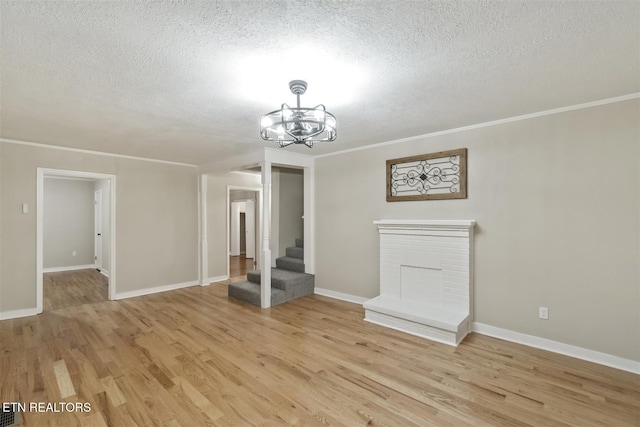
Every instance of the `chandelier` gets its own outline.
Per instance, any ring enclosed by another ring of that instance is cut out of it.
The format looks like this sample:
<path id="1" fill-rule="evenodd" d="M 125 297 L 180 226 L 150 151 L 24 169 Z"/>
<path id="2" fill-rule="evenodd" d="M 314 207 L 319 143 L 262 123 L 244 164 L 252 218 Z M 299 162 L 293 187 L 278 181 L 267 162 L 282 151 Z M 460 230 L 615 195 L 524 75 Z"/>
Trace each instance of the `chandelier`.
<path id="1" fill-rule="evenodd" d="M 330 142 L 335 140 L 337 135 L 336 120 L 332 114 L 326 111 L 325 105 L 320 104 L 313 108 L 306 108 L 300 107 L 300 95 L 304 94 L 307 88 L 307 82 L 300 80 L 294 80 L 289 83 L 290 91 L 297 96 L 297 105 L 294 109 L 285 103 L 277 110 L 264 114 L 261 118 L 261 136 L 263 140 L 277 142 L 279 147 L 285 147 L 291 144 L 303 144 L 311 148 L 315 142 Z"/>

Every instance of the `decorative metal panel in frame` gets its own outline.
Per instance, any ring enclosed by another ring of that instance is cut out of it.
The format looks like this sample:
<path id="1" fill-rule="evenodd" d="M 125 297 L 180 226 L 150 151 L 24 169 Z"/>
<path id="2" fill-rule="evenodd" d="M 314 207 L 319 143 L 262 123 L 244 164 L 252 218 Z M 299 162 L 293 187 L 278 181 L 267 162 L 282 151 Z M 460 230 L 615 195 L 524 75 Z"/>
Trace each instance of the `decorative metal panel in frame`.
<path id="1" fill-rule="evenodd" d="M 387 186 L 387 195 L 386 199 L 388 202 L 403 201 L 449 199 L 463 199 L 467 197 L 466 173 L 467 161 L 467 148 L 388 160 L 386 164 Z"/>

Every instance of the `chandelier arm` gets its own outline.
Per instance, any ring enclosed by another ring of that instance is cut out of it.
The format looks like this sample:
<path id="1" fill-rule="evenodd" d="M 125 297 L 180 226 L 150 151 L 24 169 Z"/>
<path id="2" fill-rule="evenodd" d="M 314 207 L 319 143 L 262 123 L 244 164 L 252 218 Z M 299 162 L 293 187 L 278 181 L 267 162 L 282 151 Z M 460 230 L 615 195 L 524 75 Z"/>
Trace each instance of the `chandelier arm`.
<path id="1" fill-rule="evenodd" d="M 295 141 L 282 140 L 278 140 L 278 146 L 281 148 L 283 148 L 287 146 L 295 143 Z"/>

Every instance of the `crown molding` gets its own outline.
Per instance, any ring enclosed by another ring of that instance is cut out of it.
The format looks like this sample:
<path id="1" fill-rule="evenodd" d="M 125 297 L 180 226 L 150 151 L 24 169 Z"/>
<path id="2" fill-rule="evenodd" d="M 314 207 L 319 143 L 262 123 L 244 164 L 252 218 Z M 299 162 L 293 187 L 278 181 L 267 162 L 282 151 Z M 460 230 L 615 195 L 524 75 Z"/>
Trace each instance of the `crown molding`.
<path id="1" fill-rule="evenodd" d="M 537 112 L 471 125 L 440 131 L 389 141 L 323 154 L 314 156 L 315 159 L 339 155 L 391 145 L 434 137 L 488 127 L 544 116 L 609 104 L 640 98 L 640 92 L 626 95 L 585 103 Z"/>
<path id="2" fill-rule="evenodd" d="M 476 129 L 555 114 L 625 101 L 640 98 L 640 92 L 630 94 L 586 103 L 584 103 L 527 114 L 471 125 L 404 138 L 318 155 L 310 155 L 288 152 L 285 159 L 290 161 L 295 158 L 297 163 L 301 161 L 313 163 L 313 159 L 333 156 L 407 142 L 424 139 Z M 0 143 L 5 143 L 81 153 L 144 161 L 179 166 L 191 167 L 204 169 L 203 174 L 213 166 L 217 166 L 228 163 L 228 159 L 201 165 L 148 158 L 67 147 L 4 138 L 0 138 Z M 283 156 L 280 150 L 268 147 L 263 152 L 265 157 L 272 157 L 272 162 L 278 163 Z"/>
<path id="3" fill-rule="evenodd" d="M 18 145 L 31 146 L 41 148 L 45 148 L 73 152 L 119 158 L 152 162 L 157 163 L 197 168 L 197 165 L 185 163 L 163 160 L 141 157 L 111 153 L 90 150 L 59 146 L 47 144 L 2 138 L 0 138 L 0 143 L 5 143 Z"/>

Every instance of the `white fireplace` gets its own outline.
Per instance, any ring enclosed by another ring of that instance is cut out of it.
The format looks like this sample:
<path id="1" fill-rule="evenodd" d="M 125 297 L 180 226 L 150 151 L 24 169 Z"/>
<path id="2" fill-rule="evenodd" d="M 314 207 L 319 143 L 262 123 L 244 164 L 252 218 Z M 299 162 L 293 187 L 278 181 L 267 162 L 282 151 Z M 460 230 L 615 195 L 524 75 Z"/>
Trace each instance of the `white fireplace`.
<path id="1" fill-rule="evenodd" d="M 380 220 L 373 222 L 378 226 L 380 237 L 380 295 L 364 303 L 366 321 L 374 323 L 447 344 L 457 346 L 471 329 L 473 298 L 472 288 L 473 232 L 475 221 L 471 220 Z"/>

